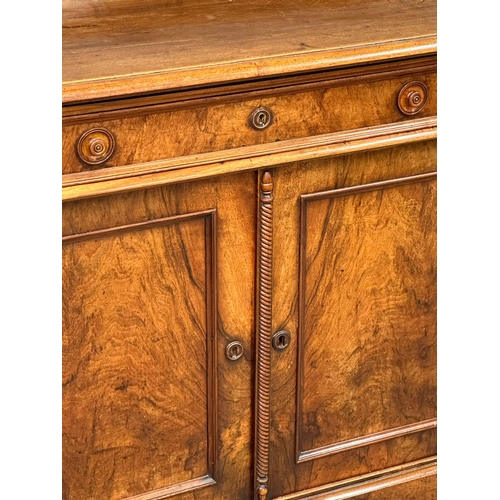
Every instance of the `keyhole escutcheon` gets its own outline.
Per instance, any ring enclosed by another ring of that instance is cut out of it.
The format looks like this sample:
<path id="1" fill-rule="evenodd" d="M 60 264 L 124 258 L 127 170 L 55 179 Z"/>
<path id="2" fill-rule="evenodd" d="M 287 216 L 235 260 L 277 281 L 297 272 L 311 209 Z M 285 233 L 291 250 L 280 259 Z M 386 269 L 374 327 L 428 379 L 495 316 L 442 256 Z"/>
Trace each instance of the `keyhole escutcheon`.
<path id="1" fill-rule="evenodd" d="M 267 128 L 271 124 L 273 120 L 273 115 L 272 111 L 268 108 L 264 107 L 260 107 L 255 109 L 250 116 L 250 123 L 253 128 L 260 130 Z"/>
<path id="2" fill-rule="evenodd" d="M 274 348 L 278 350 L 283 350 L 289 346 L 291 339 L 291 333 L 285 330 L 281 330 L 279 331 L 273 335 L 272 342 Z"/>
<path id="3" fill-rule="evenodd" d="M 243 346 L 241 342 L 237 341 L 233 341 L 226 346 L 226 355 L 229 360 L 233 361 L 238 359 L 242 356 L 243 352 Z"/>

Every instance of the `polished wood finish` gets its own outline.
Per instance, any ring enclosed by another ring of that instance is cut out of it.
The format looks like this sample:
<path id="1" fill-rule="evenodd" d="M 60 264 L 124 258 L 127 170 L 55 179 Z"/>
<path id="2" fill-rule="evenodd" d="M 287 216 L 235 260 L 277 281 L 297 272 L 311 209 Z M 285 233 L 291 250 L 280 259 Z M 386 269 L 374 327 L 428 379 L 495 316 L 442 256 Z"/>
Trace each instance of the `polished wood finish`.
<path id="1" fill-rule="evenodd" d="M 436 500 L 436 163 L 437 107 L 435 1 L 327 0 L 270 1 L 212 0 L 193 1 L 63 0 L 63 87 L 62 168 L 63 220 L 63 500 L 342 500 Z"/>
<path id="2" fill-rule="evenodd" d="M 384 483 L 376 484 L 380 488 L 360 495 L 358 490 L 351 497 L 355 496 L 359 500 L 420 500 L 424 498 L 427 500 L 437 500 L 437 476 L 432 473 L 427 476 L 421 477 L 408 477 L 409 482 L 392 484 Z M 340 500 L 349 496 L 345 496 L 337 495 L 339 496 L 328 497 L 332 500 Z"/>
<path id="3" fill-rule="evenodd" d="M 108 130 L 104 128 L 91 128 L 81 134 L 76 144 L 76 154 L 79 160 L 80 161 L 88 166 L 101 164 L 106 162 L 112 155 L 115 149 L 115 139 L 112 133 Z"/>
<path id="4" fill-rule="evenodd" d="M 430 457 L 427 459 L 419 460 L 407 463 L 403 466 L 392 467 L 384 470 L 370 473 L 295 493 L 278 497 L 272 500 L 340 500 L 350 498 L 362 498 L 366 500 L 373 498 L 381 499 L 386 497 L 391 499 L 406 498 L 415 500 L 425 498 L 436 499 L 436 476 L 437 472 L 436 457 Z"/>
<path id="5" fill-rule="evenodd" d="M 262 175 L 260 188 L 259 223 L 258 287 L 258 304 L 257 315 L 259 319 L 257 337 L 257 374 L 256 387 L 257 391 L 256 406 L 257 410 L 256 427 L 256 468 L 257 494 L 259 500 L 266 500 L 268 491 L 269 447 L 271 363 L 272 294 L 272 274 L 273 240 L 272 236 L 273 224 L 273 183 L 272 174 L 266 170 Z"/>
<path id="6" fill-rule="evenodd" d="M 63 0 L 63 103 L 155 92 L 211 84 L 263 78 L 286 74 L 432 54 L 436 52 L 436 2 L 431 0 L 423 1 L 418 0 L 389 2 L 378 0 L 298 0 L 291 6 L 287 0 L 261 0 L 233 1 L 217 0 L 169 2 L 150 0 L 141 3 L 139 8 L 134 0 L 108 0 L 97 5 L 91 0 Z"/>
<path id="7" fill-rule="evenodd" d="M 213 211 L 161 219 L 66 237 L 63 254 L 65 305 L 63 319 L 66 335 L 64 341 L 65 467 L 74 473 L 73 481 L 66 478 L 67 498 L 97 497 L 115 499 L 129 497 L 148 498 L 140 493 L 156 490 L 170 491 L 174 485 L 181 491 L 185 482 L 214 477 L 216 432 L 216 368 L 214 339 L 215 277 L 214 215 Z M 165 349 L 166 344 L 177 348 Z"/>
<path id="8" fill-rule="evenodd" d="M 165 498 L 192 498 L 186 493 L 201 488 L 196 498 L 211 499 L 251 494 L 253 321 L 255 230 L 254 173 L 248 173 L 190 185 L 187 190 L 171 187 L 66 204 L 63 213 L 63 279 L 64 287 L 63 332 L 63 433 L 64 499 L 100 498 L 145 500 Z M 224 356 L 227 342 L 238 339 L 246 346 L 243 357 L 233 363 Z"/>
<path id="9" fill-rule="evenodd" d="M 196 107 L 215 98 L 220 102 L 227 102 L 264 96 L 286 94 L 292 86 L 295 91 L 344 85 L 354 80 L 360 81 L 374 81 L 387 78 L 388 72 L 393 76 L 432 71 L 436 70 L 436 55 L 429 55 L 416 58 L 403 59 L 393 62 L 376 61 L 368 66 L 355 66 L 340 68 L 319 70 L 312 73 L 300 73 L 289 75 L 285 78 L 279 75 L 261 80 L 244 81 L 220 86 L 209 86 L 174 90 L 170 92 L 155 93 L 146 95 L 123 97 L 118 100 L 110 100 L 91 102 L 67 103 L 62 107 L 63 124 L 83 123 L 103 118 L 134 116 L 141 113 L 141 109 L 146 106 L 152 112 L 169 109 L 184 108 L 192 106 Z"/>
<path id="10" fill-rule="evenodd" d="M 270 497 L 294 492 L 436 454 L 435 389 L 435 198 L 436 145 L 434 140 L 382 150 L 317 160 L 280 167 L 274 173 L 275 226 L 272 234 L 275 242 L 274 261 L 287 264 L 273 267 L 273 331 L 289 330 L 295 341 L 283 352 L 272 352 L 270 478 Z"/>
<path id="11" fill-rule="evenodd" d="M 404 87 L 416 80 L 429 89 L 426 105 L 416 116 L 420 118 L 436 116 L 436 76 L 435 61 L 424 66 L 417 61 L 415 68 L 405 67 L 406 71 L 401 75 L 394 76 L 386 65 L 384 74 L 372 68 L 373 75 L 353 76 L 347 82 L 343 79 L 328 82 L 331 86 L 304 91 L 291 87 L 286 94 L 278 95 L 270 91 L 244 100 L 245 95 L 232 97 L 237 102 L 220 102 L 221 98 L 208 99 L 196 106 L 193 102 L 186 103 L 186 108 L 161 110 L 159 105 L 154 113 L 148 106 L 134 109 L 135 116 L 122 116 L 111 113 L 107 116 L 102 114 L 97 121 L 68 124 L 63 127 L 63 174 L 89 172 L 104 168 L 108 169 L 190 155 L 281 141 L 404 121 L 409 119 L 400 109 L 398 97 Z M 90 165 L 75 152 L 75 147 L 81 136 L 96 128 L 107 129 L 116 139 L 116 151 L 105 163 L 101 162 L 97 167 Z M 252 114 L 262 107 L 269 109 L 273 116 L 271 124 L 261 130 L 251 125 Z M 392 70 L 398 73 L 398 65 L 392 65 Z"/>
<path id="12" fill-rule="evenodd" d="M 429 91 L 426 85 L 421 81 L 415 81 L 405 84 L 404 86 L 400 91 L 398 97 L 398 107 L 402 113 L 411 116 L 421 112 L 427 103 Z"/>
<path id="13" fill-rule="evenodd" d="M 297 450 L 299 462 L 371 443 L 370 436 L 376 434 L 378 440 L 420 431 L 435 425 L 436 387 L 436 309 L 436 260 L 435 173 L 398 178 L 393 180 L 301 195 L 300 268 L 299 326 L 298 337 L 299 360 L 297 390 Z M 342 306 L 325 308 L 327 302 Z M 385 435 L 385 429 L 392 429 L 391 435 Z"/>
<path id="14" fill-rule="evenodd" d="M 437 134 L 437 119 L 434 117 L 377 127 L 364 128 L 346 132 L 314 136 L 301 140 L 293 140 L 253 147 L 239 148 L 218 153 L 208 153 L 204 155 L 196 155 L 126 167 L 121 169 L 98 171 L 93 174 L 70 174 L 63 176 L 62 199 L 67 201 L 173 183 L 255 169 L 304 160 L 341 155 L 358 151 L 373 150 L 409 143 L 418 142 L 436 138 Z"/>

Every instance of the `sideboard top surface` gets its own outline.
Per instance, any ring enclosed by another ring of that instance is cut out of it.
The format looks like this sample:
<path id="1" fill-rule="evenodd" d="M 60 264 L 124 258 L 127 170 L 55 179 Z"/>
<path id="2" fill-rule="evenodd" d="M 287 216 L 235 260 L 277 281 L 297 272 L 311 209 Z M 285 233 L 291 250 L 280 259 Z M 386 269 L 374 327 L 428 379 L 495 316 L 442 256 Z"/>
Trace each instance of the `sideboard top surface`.
<path id="1" fill-rule="evenodd" d="M 63 104 L 100 100 L 266 78 L 436 53 L 436 0 L 287 0 L 124 0 L 63 0 Z"/>

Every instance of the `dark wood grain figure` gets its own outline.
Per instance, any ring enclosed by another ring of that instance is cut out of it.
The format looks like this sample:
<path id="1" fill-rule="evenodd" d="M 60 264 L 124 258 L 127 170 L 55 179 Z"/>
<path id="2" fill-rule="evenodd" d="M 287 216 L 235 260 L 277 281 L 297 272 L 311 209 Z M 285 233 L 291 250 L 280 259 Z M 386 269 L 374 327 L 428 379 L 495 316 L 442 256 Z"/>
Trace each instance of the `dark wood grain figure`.
<path id="1" fill-rule="evenodd" d="M 274 142 L 409 120 L 398 106 L 398 95 L 407 83 L 417 80 L 430 89 L 425 107 L 413 116 L 421 118 L 436 116 L 436 61 L 427 59 L 400 66 L 396 65 L 370 68 L 371 74 L 360 74 L 359 70 L 343 71 L 341 76 L 331 71 L 329 80 L 317 82 L 313 90 L 303 90 L 304 85 L 288 86 L 279 94 L 274 90 L 261 90 L 255 96 L 248 92 L 238 94 L 194 99 L 154 106 L 142 106 L 117 112 L 84 115 L 65 119 L 63 130 L 63 174 L 86 172 L 196 154 Z M 114 136 L 116 144 L 112 156 L 96 165 L 84 163 L 75 146 L 93 129 L 104 129 Z M 264 129 L 254 129 L 248 122 L 253 110 L 266 106 L 273 112 L 274 121 Z"/>
<path id="2" fill-rule="evenodd" d="M 143 0 L 63 0 L 62 134 L 63 324 L 63 500 L 383 500 L 435 500 L 437 467 L 436 370 L 436 231 L 437 45 L 435 0 L 276 0 Z"/>
<path id="3" fill-rule="evenodd" d="M 243 2 L 219 0 L 170 2 L 148 0 L 138 9 L 136 3 L 126 0 L 108 0 L 96 6 L 91 0 L 64 0 L 63 8 L 63 102 L 67 103 L 163 91 L 172 91 L 181 88 L 263 78 L 380 61 L 434 54 L 436 50 L 436 0 L 413 0 L 394 3 L 377 0 L 348 1 L 344 0 L 298 0 L 292 7 L 287 0 L 271 1 L 252 0 Z"/>
<path id="4" fill-rule="evenodd" d="M 63 288 L 63 435 L 64 499 L 69 500 L 85 498 L 123 499 L 192 498 L 192 491 L 199 491 L 196 498 L 215 499 L 236 494 L 246 498 L 254 488 L 251 482 L 253 337 L 255 209 L 238 215 L 238 205 L 257 208 L 253 189 L 254 175 L 250 173 L 228 180 L 204 181 L 194 185 L 92 199 L 64 205 Z M 225 357 L 226 344 L 235 339 L 244 343 L 244 356 L 234 363 Z M 230 483 L 220 480 L 226 473 L 235 479 Z"/>
<path id="5" fill-rule="evenodd" d="M 436 257 L 435 176 L 431 174 L 309 194 L 301 196 L 301 294 L 299 308 L 299 381 L 297 449 L 300 460 L 340 451 L 349 446 L 362 446 L 373 435 L 393 431 L 403 435 L 425 429 L 435 424 L 436 405 Z"/>
<path id="6" fill-rule="evenodd" d="M 274 225 L 273 240 L 287 244 L 275 244 L 274 261 L 288 264 L 273 267 L 273 331 L 287 329 L 295 340 L 286 351 L 273 353 L 271 388 L 270 498 L 332 483 L 352 476 L 432 456 L 436 454 L 435 405 L 435 186 L 436 144 L 432 141 L 424 143 L 330 159 L 292 165 L 275 170 L 274 217 L 281 222 Z M 370 294 L 361 298 L 358 293 Z"/>
<path id="7" fill-rule="evenodd" d="M 205 217 L 213 218 L 213 214 L 205 216 L 195 214 L 181 219 L 166 219 L 162 225 L 131 226 L 126 232 L 104 231 L 93 239 L 74 237 L 66 240 L 63 255 L 65 289 L 64 328 L 65 332 L 64 409 L 65 466 L 87 480 L 67 485 L 67 498 L 96 496 L 113 500 L 194 480 L 213 481 L 215 430 L 212 407 L 216 400 L 214 351 L 213 312 L 206 305 L 214 305 L 212 279 L 215 269 L 205 263 L 214 249 L 211 231 L 205 231 Z"/>

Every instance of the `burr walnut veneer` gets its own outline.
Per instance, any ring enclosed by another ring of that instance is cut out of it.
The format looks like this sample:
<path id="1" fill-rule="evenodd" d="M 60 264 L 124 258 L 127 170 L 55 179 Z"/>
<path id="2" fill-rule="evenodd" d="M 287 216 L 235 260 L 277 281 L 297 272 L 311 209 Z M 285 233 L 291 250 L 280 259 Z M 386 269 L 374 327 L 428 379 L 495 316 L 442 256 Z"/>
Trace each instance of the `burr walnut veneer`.
<path id="1" fill-rule="evenodd" d="M 429 0 L 168 1 L 150 0 L 63 0 L 63 488 L 63 500 L 315 500 L 435 500 L 436 490 L 436 3 Z"/>

